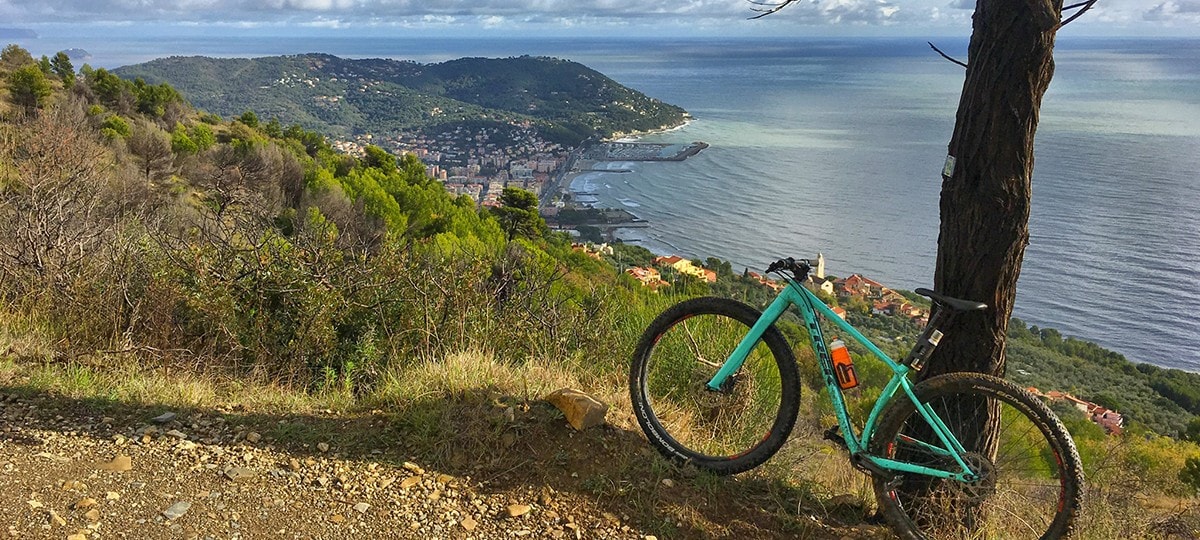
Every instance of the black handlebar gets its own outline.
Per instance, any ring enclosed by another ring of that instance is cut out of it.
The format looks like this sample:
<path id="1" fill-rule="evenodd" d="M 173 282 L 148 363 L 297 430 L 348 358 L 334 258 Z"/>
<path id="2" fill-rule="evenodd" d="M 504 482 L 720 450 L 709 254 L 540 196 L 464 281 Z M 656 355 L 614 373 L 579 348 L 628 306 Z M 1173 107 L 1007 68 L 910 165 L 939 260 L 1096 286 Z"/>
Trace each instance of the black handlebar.
<path id="1" fill-rule="evenodd" d="M 803 280 L 812 268 L 817 265 L 817 261 L 806 259 L 797 259 L 789 257 L 774 262 L 770 264 L 767 270 L 768 273 L 777 272 L 789 272 L 798 280 Z"/>

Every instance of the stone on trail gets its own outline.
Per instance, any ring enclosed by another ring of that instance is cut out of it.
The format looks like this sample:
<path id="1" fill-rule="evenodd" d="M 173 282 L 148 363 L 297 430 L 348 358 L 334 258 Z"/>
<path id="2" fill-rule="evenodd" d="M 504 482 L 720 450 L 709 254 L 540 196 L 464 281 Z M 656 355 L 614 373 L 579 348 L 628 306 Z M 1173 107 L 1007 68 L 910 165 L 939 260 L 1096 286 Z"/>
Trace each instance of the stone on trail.
<path id="1" fill-rule="evenodd" d="M 517 504 L 513 504 L 508 506 L 506 510 L 507 514 L 510 518 L 516 518 L 527 514 L 531 511 L 532 507 L 529 505 Z"/>
<path id="2" fill-rule="evenodd" d="M 418 476 L 411 476 L 400 482 L 400 488 L 406 490 L 415 486 L 421 483 L 421 478 Z"/>
<path id="3" fill-rule="evenodd" d="M 122 455 L 118 455 L 111 461 L 107 463 L 101 464 L 98 467 L 103 470 L 115 472 L 124 472 L 132 470 L 132 464 L 130 456 Z"/>
<path id="4" fill-rule="evenodd" d="M 262 437 L 260 433 L 254 432 L 250 432 L 246 434 L 245 439 L 248 442 L 253 444 L 259 442 Z"/>
<path id="5" fill-rule="evenodd" d="M 173 521 L 185 515 L 191 506 L 191 502 L 181 501 L 174 503 L 174 504 L 162 512 L 163 517 L 170 521 Z"/>
<path id="6" fill-rule="evenodd" d="M 327 443 L 321 442 L 316 445 L 317 450 L 323 453 L 328 452 L 330 448 L 330 447 Z"/>
<path id="7" fill-rule="evenodd" d="M 354 505 L 353 509 L 361 514 L 366 513 L 370 509 L 371 505 L 364 502 L 360 502 Z"/>
<path id="8" fill-rule="evenodd" d="M 164 424 L 169 422 L 173 420 L 177 417 L 177 414 L 173 412 L 167 412 L 163 414 L 158 416 L 151 419 L 151 422 L 158 424 Z"/>
<path id="9" fill-rule="evenodd" d="M 464 517 L 460 523 L 465 530 L 469 532 L 474 531 L 478 524 L 470 515 Z"/>
<path id="10" fill-rule="evenodd" d="M 609 406 L 582 391 L 568 388 L 563 388 L 552 393 L 544 399 L 563 412 L 567 420 L 574 429 L 581 431 L 605 423 L 605 417 Z"/>
<path id="11" fill-rule="evenodd" d="M 223 472 L 223 474 L 229 481 L 239 482 L 249 480 L 253 478 L 257 475 L 256 471 L 252 469 L 243 467 L 230 467 Z"/>

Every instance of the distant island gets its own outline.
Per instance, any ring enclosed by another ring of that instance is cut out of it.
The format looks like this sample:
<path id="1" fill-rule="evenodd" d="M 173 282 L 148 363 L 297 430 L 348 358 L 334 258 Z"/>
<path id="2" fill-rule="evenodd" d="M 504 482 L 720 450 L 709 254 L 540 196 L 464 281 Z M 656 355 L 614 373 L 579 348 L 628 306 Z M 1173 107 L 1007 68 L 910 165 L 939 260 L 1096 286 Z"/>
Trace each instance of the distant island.
<path id="1" fill-rule="evenodd" d="M 86 60 L 92 58 L 92 56 L 87 50 L 80 48 L 69 48 L 62 52 L 67 54 L 70 59 L 75 60 Z"/>
<path id="2" fill-rule="evenodd" d="M 6 27 L 0 27 L 0 39 L 36 39 L 39 37 L 37 33 L 32 30 L 20 28 Z"/>

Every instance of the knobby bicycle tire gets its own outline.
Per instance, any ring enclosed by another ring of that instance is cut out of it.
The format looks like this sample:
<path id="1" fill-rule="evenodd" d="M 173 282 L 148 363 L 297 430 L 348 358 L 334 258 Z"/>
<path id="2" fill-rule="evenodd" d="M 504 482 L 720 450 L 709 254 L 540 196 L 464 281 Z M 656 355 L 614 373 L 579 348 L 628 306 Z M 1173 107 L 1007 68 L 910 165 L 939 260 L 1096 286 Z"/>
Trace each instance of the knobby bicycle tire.
<path id="1" fill-rule="evenodd" d="M 667 309 L 651 323 L 639 341 L 632 360 L 629 382 L 634 413 L 651 444 L 665 457 L 679 464 L 689 464 L 717 474 L 735 474 L 761 465 L 781 448 L 794 424 L 799 406 L 800 388 L 796 362 L 787 341 L 774 325 L 768 328 L 743 365 L 721 392 L 707 390 L 705 385 L 760 316 L 760 311 L 740 302 L 726 298 L 704 297 L 684 301 Z"/>
<path id="2" fill-rule="evenodd" d="M 1081 507 L 1084 491 L 1081 464 L 1073 440 L 1056 416 L 1040 399 L 1008 381 L 980 373 L 954 373 L 935 377 L 916 385 L 913 391 L 922 403 L 929 404 L 967 449 L 967 465 L 984 473 L 978 481 L 967 483 L 914 474 L 902 475 L 898 484 L 878 477 L 873 481 L 881 511 L 902 539 L 985 538 L 1021 539 L 1026 538 L 1055 539 L 1069 537 Z M 913 438 L 937 445 L 926 422 L 906 396 L 897 396 L 885 413 L 872 439 L 871 449 L 874 454 L 946 470 L 955 469 L 948 459 L 913 443 Z M 992 418 L 994 430 L 979 429 L 981 418 Z"/>

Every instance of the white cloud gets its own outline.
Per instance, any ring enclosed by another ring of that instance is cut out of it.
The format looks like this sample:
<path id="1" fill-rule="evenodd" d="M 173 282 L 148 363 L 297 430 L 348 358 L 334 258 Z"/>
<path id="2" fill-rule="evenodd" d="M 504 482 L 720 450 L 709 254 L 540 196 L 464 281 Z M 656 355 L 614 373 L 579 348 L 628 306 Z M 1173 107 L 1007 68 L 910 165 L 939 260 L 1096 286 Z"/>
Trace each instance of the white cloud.
<path id="1" fill-rule="evenodd" d="M 1200 0 L 1170 0 L 1158 4 L 1143 12 L 1142 16 L 1144 20 L 1153 21 L 1176 21 L 1183 22 L 1187 21 L 1196 22 L 1200 22 Z"/>
<path id="2" fill-rule="evenodd" d="M 479 21 L 484 28 L 498 28 L 506 25 L 507 20 L 504 16 L 490 16 L 484 17 Z"/>
<path id="3" fill-rule="evenodd" d="M 705 19 L 743 19 L 753 14 L 749 0 L 354 0 L 94 0 L 83 2 L 75 0 L 0 0 L 0 12 L 9 13 L 18 22 L 110 21 L 125 19 L 147 21 L 228 21 L 240 19 L 260 20 L 264 17 L 275 19 L 318 21 L 334 20 L 351 21 L 376 18 L 476 17 L 485 24 L 497 24 L 495 17 L 571 20 L 675 20 L 681 22 Z M 877 22 L 889 20 L 901 11 L 901 4 L 883 0 L 804 0 L 779 13 L 775 17 L 817 23 L 842 21 Z"/>

